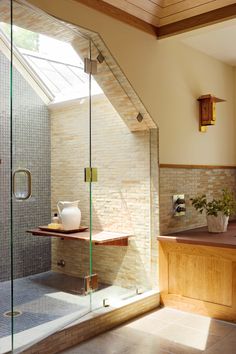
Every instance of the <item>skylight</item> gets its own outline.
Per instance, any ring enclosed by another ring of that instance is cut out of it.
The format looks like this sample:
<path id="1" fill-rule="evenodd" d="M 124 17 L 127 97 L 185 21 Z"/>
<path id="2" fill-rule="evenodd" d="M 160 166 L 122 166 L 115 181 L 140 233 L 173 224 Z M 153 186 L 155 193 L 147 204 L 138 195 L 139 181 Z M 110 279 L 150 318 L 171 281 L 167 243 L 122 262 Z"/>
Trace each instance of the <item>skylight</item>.
<path id="1" fill-rule="evenodd" d="M 67 100 L 85 97 L 89 96 L 89 76 L 84 71 L 84 65 L 82 60 L 70 44 L 36 33 L 14 26 L 13 27 L 13 37 L 15 46 L 28 64 L 40 78 L 51 93 L 54 98 L 53 102 L 65 101 Z M 103 93 L 101 89 L 94 79 L 92 77 L 92 95 Z M 0 23 L 0 27 L 9 38 L 9 27 L 5 24 Z"/>

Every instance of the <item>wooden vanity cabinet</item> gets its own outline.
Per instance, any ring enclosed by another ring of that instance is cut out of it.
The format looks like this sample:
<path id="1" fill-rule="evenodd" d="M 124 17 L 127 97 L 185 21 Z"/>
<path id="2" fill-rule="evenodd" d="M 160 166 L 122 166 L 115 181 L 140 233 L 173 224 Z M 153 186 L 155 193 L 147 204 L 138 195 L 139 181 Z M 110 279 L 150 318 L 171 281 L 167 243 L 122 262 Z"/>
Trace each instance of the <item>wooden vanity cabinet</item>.
<path id="1" fill-rule="evenodd" d="M 161 300 L 164 305 L 186 311 L 193 312 L 215 318 L 236 322 L 236 248 L 216 247 L 208 246 L 204 245 L 163 241 L 159 240 L 160 272 L 160 280 Z"/>

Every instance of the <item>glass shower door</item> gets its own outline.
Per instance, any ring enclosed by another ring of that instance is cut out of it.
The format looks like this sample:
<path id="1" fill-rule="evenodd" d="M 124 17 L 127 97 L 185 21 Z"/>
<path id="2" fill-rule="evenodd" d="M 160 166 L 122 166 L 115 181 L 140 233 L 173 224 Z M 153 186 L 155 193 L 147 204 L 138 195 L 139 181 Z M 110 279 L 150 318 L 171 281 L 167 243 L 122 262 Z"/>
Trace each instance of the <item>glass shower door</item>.
<path id="1" fill-rule="evenodd" d="M 12 21 L 8 39 L 12 39 L 11 51 L 12 75 L 12 101 L 9 127 L 10 131 L 11 168 L 11 240 L 13 291 L 11 316 L 14 351 L 30 346 L 88 313 L 91 308 L 91 224 L 91 182 L 88 177 L 91 165 L 90 147 L 91 143 L 90 125 L 91 117 L 91 103 L 90 96 L 91 76 L 89 68 L 90 45 L 88 40 L 76 34 L 63 24 L 46 15 L 12 1 Z M 82 216 L 80 226 L 77 206 L 79 206 Z"/>
<path id="2" fill-rule="evenodd" d="M 1 353 L 11 350 L 11 309 L 12 305 L 11 258 L 11 223 L 10 200 L 10 131 L 9 127 L 10 107 L 10 99 L 11 95 L 10 84 L 10 73 L 11 69 L 10 60 L 10 46 L 0 28 L 0 111 L 0 353 Z M 10 24 L 10 2 L 0 0 L 0 26 L 4 23 Z"/>

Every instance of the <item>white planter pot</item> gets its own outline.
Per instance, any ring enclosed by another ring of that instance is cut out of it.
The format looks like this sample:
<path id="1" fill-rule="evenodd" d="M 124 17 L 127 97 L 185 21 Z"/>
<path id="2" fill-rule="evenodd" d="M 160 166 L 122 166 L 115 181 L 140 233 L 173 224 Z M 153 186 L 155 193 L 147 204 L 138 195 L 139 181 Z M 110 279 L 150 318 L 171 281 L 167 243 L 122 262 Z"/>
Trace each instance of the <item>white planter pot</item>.
<path id="1" fill-rule="evenodd" d="M 208 231 L 212 233 L 222 233 L 227 231 L 229 216 L 226 216 L 222 213 L 218 213 L 218 215 L 217 217 L 212 215 L 207 215 L 207 219 Z"/>

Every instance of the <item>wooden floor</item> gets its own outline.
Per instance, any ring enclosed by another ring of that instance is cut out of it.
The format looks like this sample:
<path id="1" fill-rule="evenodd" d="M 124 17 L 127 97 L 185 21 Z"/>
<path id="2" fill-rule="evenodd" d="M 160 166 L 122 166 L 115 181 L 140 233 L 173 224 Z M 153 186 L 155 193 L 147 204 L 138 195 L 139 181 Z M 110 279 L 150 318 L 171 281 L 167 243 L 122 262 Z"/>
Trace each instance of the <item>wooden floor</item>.
<path id="1" fill-rule="evenodd" d="M 188 313 L 168 308 L 165 308 L 151 313 L 105 333 L 68 350 L 61 353 L 66 354 L 160 354 L 196 354 L 200 353 L 211 354 L 236 354 L 236 325 L 202 316 Z"/>

